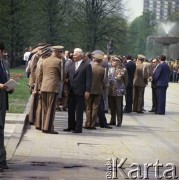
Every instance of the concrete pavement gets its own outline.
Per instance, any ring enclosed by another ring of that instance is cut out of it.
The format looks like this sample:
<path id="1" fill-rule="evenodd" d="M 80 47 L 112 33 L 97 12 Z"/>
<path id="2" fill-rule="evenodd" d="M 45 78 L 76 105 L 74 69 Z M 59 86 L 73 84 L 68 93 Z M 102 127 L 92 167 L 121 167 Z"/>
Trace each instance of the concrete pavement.
<path id="1" fill-rule="evenodd" d="M 158 174 L 162 175 L 165 172 L 167 163 L 173 163 L 176 167 L 176 174 L 179 176 L 179 125 L 179 83 L 171 83 L 167 91 L 167 100 L 166 115 L 156 115 L 147 111 L 151 109 L 151 89 L 149 84 L 147 87 L 145 93 L 145 105 L 146 113 L 142 114 L 133 113 L 129 114 L 124 114 L 123 124 L 122 127 L 115 127 L 112 129 L 107 129 L 97 128 L 97 130 L 86 130 L 84 129 L 82 134 L 73 134 L 70 132 L 63 132 L 62 130 L 67 127 L 67 112 L 56 112 L 55 128 L 59 133 L 58 135 L 44 134 L 40 131 L 36 130 L 33 126 L 27 125 L 24 136 L 16 150 L 10 165 L 11 169 L 1 175 L 0 178 L 9 179 L 50 179 L 54 180 L 65 179 L 106 179 L 106 176 L 110 174 L 108 165 L 110 157 L 116 160 L 116 158 L 127 158 L 123 166 L 125 168 L 125 172 L 128 173 L 131 169 L 131 164 L 136 163 L 141 169 L 141 174 L 144 174 L 144 164 L 149 163 L 156 164 L 157 158 L 163 166 Z M 151 166 L 149 173 L 149 179 L 155 179 L 155 168 Z M 113 174 L 113 178 L 120 179 L 125 179 L 118 170 L 117 174 Z M 110 118 L 110 114 L 106 114 L 108 122 Z"/>

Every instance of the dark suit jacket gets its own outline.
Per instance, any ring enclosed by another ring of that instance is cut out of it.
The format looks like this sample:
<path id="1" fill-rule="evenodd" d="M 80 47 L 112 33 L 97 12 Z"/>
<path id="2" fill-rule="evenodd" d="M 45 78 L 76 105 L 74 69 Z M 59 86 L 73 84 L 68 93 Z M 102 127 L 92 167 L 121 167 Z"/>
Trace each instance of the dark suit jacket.
<path id="1" fill-rule="evenodd" d="M 169 66 L 165 63 L 167 62 L 162 62 L 164 63 L 159 64 L 156 69 L 153 75 L 153 78 L 156 85 L 156 87 L 168 87 L 169 78 L 170 70 Z"/>
<path id="2" fill-rule="evenodd" d="M 85 91 L 86 92 L 90 92 L 91 91 L 92 81 L 92 69 L 91 64 L 88 63 L 84 61 L 82 61 L 82 62 L 76 72 L 75 69 L 75 62 L 72 62 L 69 66 L 67 74 L 68 84 L 67 83 L 68 87 L 69 93 L 72 92 L 76 95 L 80 96 L 84 96 Z"/>
<path id="3" fill-rule="evenodd" d="M 0 83 L 4 84 L 5 83 L 9 80 L 10 76 L 9 68 L 9 64 L 8 61 L 4 60 L 2 60 L 3 65 L 5 72 L 5 74 L 2 73 L 3 69 L 0 69 Z M 8 99 L 8 92 L 4 93 L 6 94 L 6 103 L 5 103 L 1 101 L 0 102 L 0 110 L 3 105 L 4 104 L 6 104 L 6 110 L 10 109 L 9 108 Z M 0 90 L 0 96 L 0 100 L 4 98 L 1 98 L 1 96 L 4 94 L 2 93 L 1 92 L 3 90 Z"/>
<path id="4" fill-rule="evenodd" d="M 126 68 L 128 73 L 128 85 L 129 87 L 133 87 L 133 83 L 134 75 L 136 68 L 136 64 L 134 62 L 130 61 L 126 64 Z"/>

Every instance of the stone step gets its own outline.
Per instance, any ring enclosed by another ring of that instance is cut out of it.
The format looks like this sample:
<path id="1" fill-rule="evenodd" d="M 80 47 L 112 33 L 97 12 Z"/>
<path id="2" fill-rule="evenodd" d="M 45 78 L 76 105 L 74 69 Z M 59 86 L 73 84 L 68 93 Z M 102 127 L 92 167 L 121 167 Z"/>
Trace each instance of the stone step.
<path id="1" fill-rule="evenodd" d="M 7 113 L 6 116 L 6 123 L 9 124 L 24 124 L 26 118 L 26 114 L 21 114 L 11 113 Z"/>

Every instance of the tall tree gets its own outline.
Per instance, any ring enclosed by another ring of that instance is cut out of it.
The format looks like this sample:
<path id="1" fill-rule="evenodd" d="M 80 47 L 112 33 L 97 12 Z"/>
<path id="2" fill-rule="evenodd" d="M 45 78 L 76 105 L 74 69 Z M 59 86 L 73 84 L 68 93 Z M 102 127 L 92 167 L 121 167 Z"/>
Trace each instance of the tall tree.
<path id="1" fill-rule="evenodd" d="M 149 13 L 151 12 L 146 12 L 141 16 L 132 21 L 132 22 L 129 27 L 128 45 L 130 53 L 134 55 L 138 55 L 136 54 L 141 53 L 145 54 L 146 52 L 147 37 L 150 35 L 152 35 L 154 32 L 154 25 L 152 24 L 153 20 L 153 14 Z"/>
<path id="2" fill-rule="evenodd" d="M 23 9 L 24 5 L 23 0 L 3 0 L 1 1 L 0 12 L 0 24 L 1 28 L 0 32 L 3 36 L 3 39 L 6 43 L 7 48 L 10 52 L 10 65 L 11 67 L 15 67 L 20 57 L 20 52 L 22 51 L 23 45 Z"/>
<path id="3" fill-rule="evenodd" d="M 83 0 L 77 0 L 76 5 L 74 21 L 76 24 L 76 30 L 79 34 L 78 38 L 81 43 L 85 48 L 85 50 L 91 51 L 95 49 L 96 49 L 96 47 L 102 48 L 106 50 L 106 45 L 109 40 L 112 39 L 115 41 L 119 40 L 120 34 L 125 34 L 125 21 L 122 15 L 122 5 L 121 0 L 87 0 L 81 1 Z"/>

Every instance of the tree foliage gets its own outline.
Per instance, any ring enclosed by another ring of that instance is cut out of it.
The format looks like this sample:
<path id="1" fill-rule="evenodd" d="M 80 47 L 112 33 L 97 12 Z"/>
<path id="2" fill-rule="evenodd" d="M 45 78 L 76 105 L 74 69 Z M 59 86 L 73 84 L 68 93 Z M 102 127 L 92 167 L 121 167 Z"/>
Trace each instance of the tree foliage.
<path id="1" fill-rule="evenodd" d="M 147 39 L 148 36 L 153 34 L 155 29 L 154 30 L 154 25 L 152 24 L 153 20 L 153 16 L 150 12 L 146 12 L 141 16 L 137 18 L 130 24 L 129 29 L 129 34 L 128 38 L 129 50 L 131 54 L 137 55 L 139 53 L 144 54 L 146 53 L 146 49 Z"/>
<path id="2" fill-rule="evenodd" d="M 0 38 L 5 42 L 7 50 L 10 56 L 11 67 L 17 66 L 22 59 L 25 47 L 34 46 L 40 42 L 45 42 L 54 45 L 64 45 L 66 49 L 71 50 L 76 47 L 80 47 L 85 51 L 92 51 L 96 49 L 100 49 L 106 52 L 108 42 L 112 39 L 114 43 L 114 54 L 130 54 L 145 53 L 146 41 L 146 37 L 153 31 L 151 23 L 152 15 L 148 13 L 140 17 L 135 19 L 129 27 L 127 21 L 123 15 L 124 8 L 121 0 L 45 0 L 33 0 L 29 1 L 19 0 L 1 0 L 0 9 Z"/>

